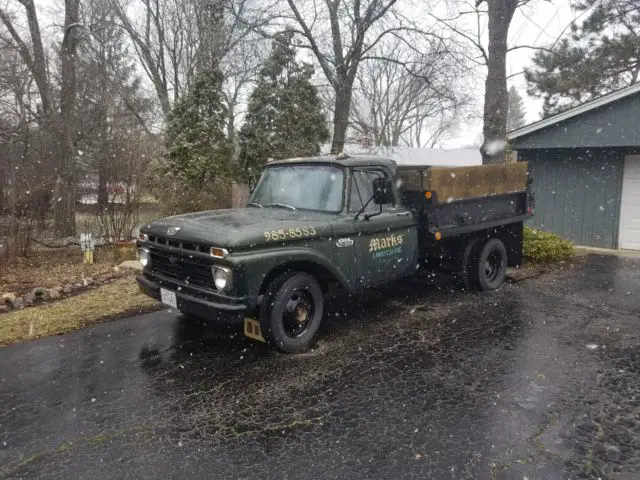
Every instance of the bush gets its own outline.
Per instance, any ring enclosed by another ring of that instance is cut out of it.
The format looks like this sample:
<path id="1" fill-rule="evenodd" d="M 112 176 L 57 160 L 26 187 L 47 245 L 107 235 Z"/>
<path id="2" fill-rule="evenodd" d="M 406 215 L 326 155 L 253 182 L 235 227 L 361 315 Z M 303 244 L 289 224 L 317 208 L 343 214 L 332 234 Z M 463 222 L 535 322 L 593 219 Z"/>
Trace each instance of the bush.
<path id="1" fill-rule="evenodd" d="M 574 248 L 572 243 L 556 234 L 537 230 L 525 226 L 524 231 L 524 258 L 526 262 L 535 263 L 555 263 L 570 260 L 575 254 Z"/>

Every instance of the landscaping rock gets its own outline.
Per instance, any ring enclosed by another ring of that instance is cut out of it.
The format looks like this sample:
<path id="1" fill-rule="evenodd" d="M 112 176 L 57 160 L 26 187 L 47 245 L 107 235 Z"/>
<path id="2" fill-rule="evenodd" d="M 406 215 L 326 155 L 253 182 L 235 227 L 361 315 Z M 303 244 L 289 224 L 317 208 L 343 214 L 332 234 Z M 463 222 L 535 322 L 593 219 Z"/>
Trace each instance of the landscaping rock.
<path id="1" fill-rule="evenodd" d="M 33 289 L 31 293 L 32 293 L 34 297 L 34 301 L 38 302 L 39 301 L 44 301 L 48 299 L 48 291 L 45 289 L 41 287 L 37 287 Z"/>
<path id="2" fill-rule="evenodd" d="M 94 283 L 94 282 L 93 278 L 89 277 L 87 277 L 83 279 L 83 282 L 84 286 L 88 286 Z"/>
<path id="3" fill-rule="evenodd" d="M 117 266 L 114 266 L 113 271 L 117 273 L 121 271 L 119 270 L 121 270 L 119 266 L 115 265 Z"/>
<path id="4" fill-rule="evenodd" d="M 63 289 L 63 292 L 66 294 L 70 294 L 73 290 L 73 285 L 71 284 L 66 284 Z"/>
<path id="5" fill-rule="evenodd" d="M 9 311 L 9 306 L 5 304 L 0 304 L 0 314 Z"/>
<path id="6" fill-rule="evenodd" d="M 63 291 L 63 287 L 57 286 L 48 290 L 49 299 L 54 300 L 59 299 L 61 296 L 61 292 Z"/>
<path id="7" fill-rule="evenodd" d="M 119 264 L 118 266 L 120 270 L 141 271 L 142 267 L 141 263 L 137 260 L 128 260 Z"/>
<path id="8" fill-rule="evenodd" d="M 5 305 L 10 304 L 16 300 L 16 294 L 12 292 L 7 292 L 2 295 L 1 300 L 1 304 Z"/>
<path id="9" fill-rule="evenodd" d="M 13 308 L 16 309 L 23 308 L 24 306 L 24 301 L 22 297 L 17 297 L 12 303 Z"/>
<path id="10" fill-rule="evenodd" d="M 32 306 L 35 301 L 35 294 L 32 292 L 31 292 L 24 295 L 23 300 L 23 305 L 26 306 Z"/>

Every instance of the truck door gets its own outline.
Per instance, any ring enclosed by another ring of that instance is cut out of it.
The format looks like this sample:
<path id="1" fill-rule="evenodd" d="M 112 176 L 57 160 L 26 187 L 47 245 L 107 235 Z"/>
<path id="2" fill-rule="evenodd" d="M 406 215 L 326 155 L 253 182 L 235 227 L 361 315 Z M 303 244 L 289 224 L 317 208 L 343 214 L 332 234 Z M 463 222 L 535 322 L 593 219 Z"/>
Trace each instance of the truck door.
<path id="1" fill-rule="evenodd" d="M 370 201 L 365 210 L 354 222 L 354 230 L 356 267 L 358 274 L 357 287 L 364 288 L 402 277 L 415 271 L 417 259 L 417 233 L 416 222 L 409 210 L 401 206 L 397 193 L 394 188 L 395 205 L 391 203 L 382 206 L 382 212 L 376 216 L 381 207 Z M 349 192 L 349 214 L 354 216 L 373 195 L 373 180 L 381 176 L 394 181 L 389 170 L 383 167 L 368 167 L 351 169 Z M 373 215 L 367 219 L 367 215 Z"/>

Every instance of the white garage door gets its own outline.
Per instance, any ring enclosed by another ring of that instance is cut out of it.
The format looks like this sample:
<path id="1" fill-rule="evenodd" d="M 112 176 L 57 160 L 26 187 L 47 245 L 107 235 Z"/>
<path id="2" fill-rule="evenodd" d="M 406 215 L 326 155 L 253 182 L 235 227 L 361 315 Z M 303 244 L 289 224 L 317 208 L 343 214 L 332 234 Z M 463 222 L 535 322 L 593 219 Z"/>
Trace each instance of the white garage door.
<path id="1" fill-rule="evenodd" d="M 619 248 L 626 249 L 640 250 L 640 155 L 626 156 L 623 176 L 623 180 L 621 206 L 620 221 Z"/>

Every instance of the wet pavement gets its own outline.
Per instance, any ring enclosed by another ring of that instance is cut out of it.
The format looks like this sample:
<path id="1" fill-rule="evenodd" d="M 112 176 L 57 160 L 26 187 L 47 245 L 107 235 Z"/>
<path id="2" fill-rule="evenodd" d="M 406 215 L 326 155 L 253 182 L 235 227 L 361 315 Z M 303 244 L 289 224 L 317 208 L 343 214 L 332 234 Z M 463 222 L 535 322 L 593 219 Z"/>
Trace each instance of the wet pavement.
<path id="1" fill-rule="evenodd" d="M 640 479 L 640 259 L 592 256 L 569 268 L 505 287 L 489 294 L 473 295 L 453 290 L 448 284 L 415 279 L 374 291 L 359 299 L 335 298 L 329 312 L 330 322 L 314 351 L 291 357 L 165 311 L 105 324 L 63 336 L 49 338 L 0 349 L 0 478 L 118 479 L 123 478 L 287 478 L 554 479 L 583 478 Z"/>

